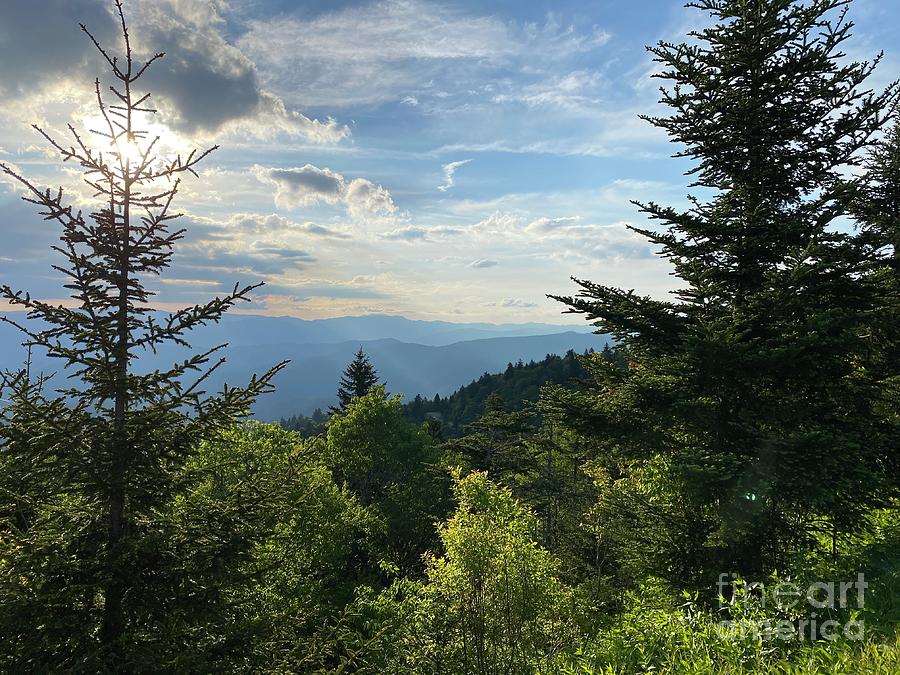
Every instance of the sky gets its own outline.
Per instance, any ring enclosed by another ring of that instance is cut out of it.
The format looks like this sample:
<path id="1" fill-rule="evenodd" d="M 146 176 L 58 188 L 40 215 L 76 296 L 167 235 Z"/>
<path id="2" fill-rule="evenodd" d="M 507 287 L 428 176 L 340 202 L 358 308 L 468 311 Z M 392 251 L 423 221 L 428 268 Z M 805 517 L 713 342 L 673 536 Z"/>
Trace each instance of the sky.
<path id="1" fill-rule="evenodd" d="M 505 323 L 581 321 L 545 295 L 573 293 L 572 276 L 663 298 L 676 284 L 667 265 L 627 224 L 645 225 L 631 199 L 685 206 L 690 165 L 670 155 L 679 149 L 639 114 L 662 115 L 654 64 L 644 47 L 661 39 L 676 40 L 705 21 L 702 14 L 671 0 L 373 0 L 129 0 L 124 4 L 138 55 L 167 52 L 142 79 L 159 111 L 150 124 L 167 153 L 219 144 L 176 201 L 188 232 L 167 275 L 155 284 L 158 307 L 169 308 L 203 301 L 242 282 L 266 281 L 244 312 L 312 318 L 381 313 L 424 319 Z M 61 166 L 29 125 L 36 122 L 62 139 L 69 120 L 79 128 L 91 127 L 93 82 L 104 64 L 77 25 L 82 21 L 111 51 L 121 47 L 108 0 L 41 0 L 4 0 L 0 13 L 0 159 L 46 187 L 64 187 L 73 204 L 91 206 L 76 167 Z M 48 300 L 65 297 L 50 248 L 59 232 L 18 198 L 22 190 L 0 177 L 0 281 Z M 857 26 L 847 54 L 861 60 L 886 52 L 872 85 L 883 86 L 900 73 L 900 24 L 895 17 L 897 0 L 854 0 L 850 13 Z"/>

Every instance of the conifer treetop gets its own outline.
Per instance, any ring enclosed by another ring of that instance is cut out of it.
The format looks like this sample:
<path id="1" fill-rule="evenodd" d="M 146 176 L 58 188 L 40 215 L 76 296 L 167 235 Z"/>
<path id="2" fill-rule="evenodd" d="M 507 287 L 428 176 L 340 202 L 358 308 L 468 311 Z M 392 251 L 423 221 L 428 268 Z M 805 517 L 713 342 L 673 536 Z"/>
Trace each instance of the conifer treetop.
<path id="1" fill-rule="evenodd" d="M 366 395 L 379 381 L 377 372 L 360 345 L 353 359 L 342 375 L 338 392 L 339 407 L 335 410 L 344 411 L 353 400 Z"/>

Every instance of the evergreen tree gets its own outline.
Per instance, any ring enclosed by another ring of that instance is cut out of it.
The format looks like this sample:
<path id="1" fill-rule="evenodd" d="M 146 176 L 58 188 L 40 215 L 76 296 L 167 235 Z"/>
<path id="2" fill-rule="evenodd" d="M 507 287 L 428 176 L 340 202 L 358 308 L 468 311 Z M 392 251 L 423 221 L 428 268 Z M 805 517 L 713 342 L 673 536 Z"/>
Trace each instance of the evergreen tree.
<path id="1" fill-rule="evenodd" d="M 847 170 L 860 165 L 860 155 L 889 119 L 897 88 L 876 95 L 864 87 L 877 62 L 847 62 L 841 50 L 852 26 L 846 17 L 847 0 L 699 0 L 690 5 L 711 15 L 714 25 L 692 35 L 692 44 L 661 43 L 650 49 L 673 87 L 662 91 L 662 102 L 671 108 L 671 116 L 646 118 L 685 148 L 677 155 L 694 159 L 694 184 L 705 198 L 693 197 L 687 212 L 651 203 L 637 205 L 662 229 L 637 229 L 669 259 L 682 286 L 668 302 L 581 280 L 578 296 L 557 298 L 622 343 L 629 368 L 596 370 L 590 393 L 557 392 L 546 399 L 544 408 L 593 440 L 600 453 L 620 459 L 619 471 L 652 458 L 654 467 L 643 480 L 667 481 L 691 519 L 703 514 L 705 523 L 674 523 L 666 542 L 669 558 L 703 550 L 703 568 L 686 571 L 678 580 L 728 569 L 754 575 L 783 566 L 790 552 L 826 532 L 847 531 L 859 525 L 866 508 L 889 497 L 886 459 L 898 445 L 896 433 L 876 410 L 879 384 L 861 365 L 870 349 L 874 285 L 862 283 L 870 257 L 858 239 L 834 227 L 851 212 L 856 183 Z M 660 520 L 638 521 L 635 513 L 633 546 L 642 546 L 641 528 L 659 528 Z"/>
<path id="2" fill-rule="evenodd" d="M 859 188 L 853 210 L 860 229 L 859 241 L 869 250 L 870 264 L 865 280 L 874 286 L 877 299 L 870 325 L 872 346 L 865 367 L 881 384 L 882 397 L 877 406 L 884 416 L 885 423 L 897 427 L 900 423 L 896 412 L 900 407 L 900 350 L 896 347 L 900 339 L 900 122 L 896 122 L 890 130 L 871 150 L 867 159 L 864 180 Z M 900 453 L 894 453 L 888 468 L 889 475 L 895 476 L 895 485 L 900 484 Z"/>
<path id="3" fill-rule="evenodd" d="M 337 394 L 339 402 L 339 407 L 332 408 L 332 412 L 344 412 L 353 400 L 366 396 L 379 381 L 376 371 L 360 346 L 351 363 L 346 368 L 341 378 Z"/>
<path id="4" fill-rule="evenodd" d="M 541 388 L 548 384 L 559 384 L 570 387 L 584 374 L 579 355 L 571 350 L 564 356 L 549 355 L 540 362 L 515 366 L 510 362 L 503 373 L 485 374 L 459 389 L 451 395 L 436 402 L 419 396 L 405 405 L 407 418 L 422 423 L 427 415 L 438 416 L 448 437 L 460 437 L 484 414 L 490 396 L 495 393 L 515 412 L 538 400 Z M 604 358 L 620 359 L 618 353 L 612 349 L 604 349 Z"/>
<path id="5" fill-rule="evenodd" d="M 198 626 L 218 611 L 215 589 L 227 585 L 226 576 L 246 574 L 237 561 L 253 543 L 241 536 L 230 521 L 232 504 L 222 502 L 214 513 L 185 523 L 174 506 L 177 496 L 191 490 L 203 476 L 188 466 L 202 439 L 214 438 L 248 410 L 255 397 L 268 389 L 279 365 L 243 388 L 227 388 L 211 397 L 202 390 L 208 375 L 222 363 L 219 346 L 163 369 L 140 373 L 135 363 L 141 353 L 168 343 L 187 346 L 186 334 L 195 327 L 218 321 L 224 312 L 247 297 L 256 286 L 238 287 L 225 296 L 157 318 L 150 304 L 154 293 L 144 284 L 164 271 L 184 230 L 170 229 L 177 215 L 172 208 L 182 174 L 190 174 L 210 150 L 164 160 L 154 154 L 158 139 L 148 138 L 140 123 L 151 114 L 149 95 L 137 91 L 138 81 L 162 53 L 141 64 L 135 59 L 121 3 L 116 1 L 125 55 L 114 57 L 82 26 L 108 66 L 113 84 L 105 95 L 98 78 L 94 85 L 102 129 L 89 135 L 70 127 L 72 142 L 66 145 L 34 126 L 63 160 L 79 166 L 100 204 L 88 215 L 65 202 L 63 190 L 42 189 L 4 163 L 0 169 L 24 187 L 27 200 L 63 229 L 55 249 L 65 261 L 54 268 L 65 275 L 75 306 L 52 305 L 3 284 L 1 298 L 27 311 L 28 322 L 2 318 L 20 329 L 28 342 L 58 359 L 74 384 L 54 392 L 44 377 L 32 379 L 27 371 L 2 375 L 2 395 L 9 403 L 0 413 L 0 548 L 0 604 L 5 670 L 130 671 L 157 644 L 157 658 L 204 642 Z M 253 523 L 255 510 L 248 507 L 242 524 Z M 244 496 L 252 502 L 260 497 L 245 487 Z"/>
<path id="6" fill-rule="evenodd" d="M 493 481 L 510 472 L 528 473 L 537 459 L 527 451 L 526 441 L 534 431 L 531 413 L 526 411 L 507 412 L 502 396 L 491 392 L 484 404 L 483 415 L 467 427 L 468 435 L 450 440 L 445 445 L 446 460 L 452 465 L 462 466 L 468 469 L 485 471 Z"/>
<path id="7" fill-rule="evenodd" d="M 419 423 L 424 422 L 424 400 L 421 394 L 417 394 L 413 400 L 407 406 L 407 415 L 411 421 Z"/>

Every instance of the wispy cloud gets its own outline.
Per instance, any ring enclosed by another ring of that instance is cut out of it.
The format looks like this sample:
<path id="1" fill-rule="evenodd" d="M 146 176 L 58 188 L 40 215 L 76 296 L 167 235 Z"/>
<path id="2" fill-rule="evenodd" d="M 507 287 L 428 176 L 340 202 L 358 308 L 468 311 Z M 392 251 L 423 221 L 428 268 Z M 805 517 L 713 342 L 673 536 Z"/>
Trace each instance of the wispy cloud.
<path id="1" fill-rule="evenodd" d="M 445 192 L 455 185 L 454 177 L 457 170 L 462 166 L 471 162 L 473 159 L 466 159 L 464 160 L 456 161 L 445 164 L 441 167 L 444 175 L 444 183 L 436 188 L 440 191 Z"/>
<path id="2" fill-rule="evenodd" d="M 537 55 L 552 60 L 590 52 L 605 45 L 610 33 L 594 25 L 580 29 L 551 15 L 544 23 L 506 21 L 491 13 L 471 13 L 452 3 L 438 3 L 421 0 L 382 0 L 358 5 L 351 5 L 310 17 L 278 14 L 277 18 L 249 21 L 249 27 L 236 44 L 269 74 L 270 82 L 281 92 L 292 92 L 299 102 L 338 107 L 414 99 L 419 103 L 419 90 L 430 80 L 450 81 L 453 70 L 471 77 L 477 72 L 488 74 L 494 66 Z M 431 87 L 431 94 L 453 96 L 455 92 Z M 471 87 L 471 80 L 453 85 L 452 90 Z"/>
<path id="3" fill-rule="evenodd" d="M 538 306 L 537 303 L 527 301 L 522 298 L 505 298 L 501 301 L 500 306 L 505 308 L 528 309 L 534 308 Z"/>
<path id="4" fill-rule="evenodd" d="M 467 267 L 475 269 L 480 269 L 491 268 L 499 265 L 499 261 L 492 259 L 479 259 L 471 262 Z"/>
<path id="5" fill-rule="evenodd" d="M 398 241 L 414 241 L 426 239 L 428 235 L 428 229 L 420 226 L 408 226 L 399 228 L 377 235 L 382 239 Z"/>

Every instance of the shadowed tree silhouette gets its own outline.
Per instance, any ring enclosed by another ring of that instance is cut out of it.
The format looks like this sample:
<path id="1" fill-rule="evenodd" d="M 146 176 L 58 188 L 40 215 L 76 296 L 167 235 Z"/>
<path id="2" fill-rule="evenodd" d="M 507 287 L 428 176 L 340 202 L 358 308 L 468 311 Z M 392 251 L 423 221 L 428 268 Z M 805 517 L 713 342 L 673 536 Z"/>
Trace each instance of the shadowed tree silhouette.
<path id="1" fill-rule="evenodd" d="M 157 153 L 160 139 L 149 136 L 145 125 L 154 112 L 149 93 L 136 91 L 137 83 L 162 52 L 141 63 L 135 59 L 121 1 L 115 3 L 125 55 L 117 57 L 81 26 L 107 64 L 111 87 L 95 80 L 96 106 L 103 127 L 80 132 L 70 123 L 71 141 L 63 143 L 38 126 L 34 127 L 64 161 L 78 165 L 95 196 L 88 216 L 65 201 L 63 190 L 42 189 L 9 165 L 0 163 L 0 170 L 25 188 L 25 200 L 37 206 L 44 219 L 61 225 L 60 243 L 52 247 L 65 261 L 52 267 L 64 275 L 73 303 L 68 306 L 49 304 L 7 285 L 0 286 L 0 297 L 26 311 L 28 320 L 1 319 L 22 331 L 26 341 L 60 360 L 73 385 L 51 392 L 45 378 L 32 379 L 26 371 L 3 373 L 0 383 L 9 405 L 0 412 L 0 443 L 3 449 L 0 527 L 2 534 L 3 640 L 20 640 L 55 669 L 78 662 L 76 652 L 89 653 L 105 669 L 130 670 L 128 653 L 140 640 L 138 633 L 148 634 L 162 607 L 176 613 L 179 597 L 201 592 L 203 579 L 188 579 L 189 566 L 165 557 L 174 535 L 163 514 L 173 498 L 200 478 L 187 469 L 201 439 L 209 439 L 248 411 L 256 396 L 271 388 L 271 380 L 283 362 L 241 388 L 226 387 L 217 395 L 206 395 L 203 384 L 223 362 L 220 345 L 161 370 L 140 373 L 135 361 L 166 343 L 189 347 L 185 334 L 220 317 L 259 285 L 236 286 L 222 297 L 161 316 L 150 307 L 154 292 L 145 284 L 169 266 L 175 245 L 185 232 L 171 227 L 178 214 L 171 209 L 182 177 L 216 148 L 162 159 Z M 215 534 L 194 543 L 211 554 L 219 545 Z M 53 621 L 38 621 L 51 607 Z M 50 645 L 64 645 L 59 654 Z"/>

